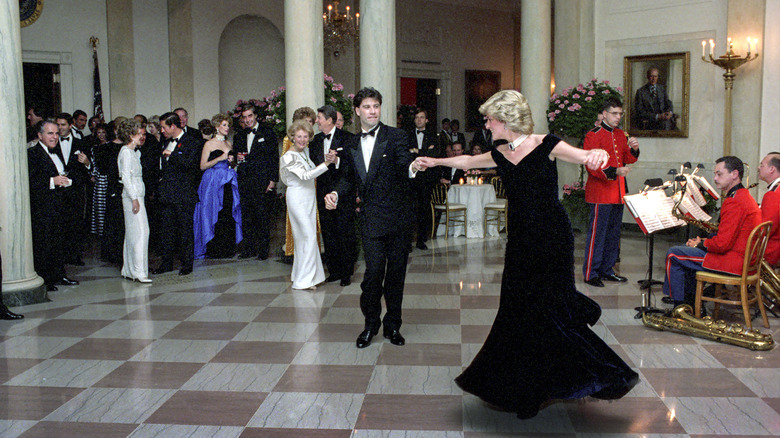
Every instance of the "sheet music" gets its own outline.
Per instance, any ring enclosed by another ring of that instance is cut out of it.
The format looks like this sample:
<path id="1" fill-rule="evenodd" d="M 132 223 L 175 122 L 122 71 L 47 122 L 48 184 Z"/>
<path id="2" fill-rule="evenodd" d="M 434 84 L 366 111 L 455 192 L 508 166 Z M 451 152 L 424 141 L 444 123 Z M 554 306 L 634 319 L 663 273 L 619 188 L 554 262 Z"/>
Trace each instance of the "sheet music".
<path id="1" fill-rule="evenodd" d="M 706 191 L 711 196 L 717 201 L 720 197 L 717 191 L 703 176 L 693 175 L 693 177 L 698 185 Z"/>
<path id="2" fill-rule="evenodd" d="M 711 221 L 712 217 L 705 212 L 694 200 L 689 193 L 686 192 L 685 196 L 682 201 L 679 208 L 684 213 L 698 220 L 707 222 Z M 675 195 L 675 200 L 679 198 L 679 194 Z"/>
<path id="3" fill-rule="evenodd" d="M 685 222 L 677 218 L 672 215 L 672 209 L 674 205 L 674 200 L 668 197 L 663 190 L 654 190 L 647 192 L 641 192 L 637 194 L 624 196 L 624 200 L 630 212 L 645 233 L 650 233 L 661 230 L 675 227 L 685 225 Z"/>
<path id="4" fill-rule="evenodd" d="M 697 183 L 695 183 L 695 175 L 686 174 L 687 192 L 691 194 L 697 205 L 702 206 L 706 205 L 707 202 L 701 192 Z"/>

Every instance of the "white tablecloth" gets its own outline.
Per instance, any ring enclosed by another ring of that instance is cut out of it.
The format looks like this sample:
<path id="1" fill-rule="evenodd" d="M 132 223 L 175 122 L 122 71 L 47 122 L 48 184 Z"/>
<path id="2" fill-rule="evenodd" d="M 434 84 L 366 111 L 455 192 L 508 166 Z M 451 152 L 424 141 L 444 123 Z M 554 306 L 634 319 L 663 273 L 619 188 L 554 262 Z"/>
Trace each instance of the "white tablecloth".
<path id="1" fill-rule="evenodd" d="M 457 203 L 466 205 L 467 209 L 466 216 L 466 225 L 465 234 L 467 238 L 484 238 L 484 208 L 486 204 L 496 201 L 496 196 L 494 187 L 490 184 L 472 185 L 462 184 L 464 185 L 453 184 L 448 191 L 448 200 L 450 204 Z M 459 224 L 450 227 L 450 236 L 456 236 L 464 235 L 464 227 Z M 488 225 L 488 236 L 498 236 L 498 230 L 495 224 Z M 443 235 L 445 227 L 443 223 L 438 226 L 437 235 Z"/>

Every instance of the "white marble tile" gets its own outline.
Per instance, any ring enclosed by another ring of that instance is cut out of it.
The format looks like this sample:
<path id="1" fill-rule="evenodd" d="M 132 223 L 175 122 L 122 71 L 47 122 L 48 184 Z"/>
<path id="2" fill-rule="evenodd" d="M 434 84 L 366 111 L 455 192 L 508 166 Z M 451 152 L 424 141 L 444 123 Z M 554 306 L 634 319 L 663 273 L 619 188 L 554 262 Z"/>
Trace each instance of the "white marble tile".
<path id="1" fill-rule="evenodd" d="M 89 336 L 91 338 L 139 339 L 158 339 L 179 324 L 179 321 L 140 320 L 119 320 L 113 322 L 107 326 Z"/>
<path id="2" fill-rule="evenodd" d="M 401 327 L 401 331 L 408 343 L 427 343 L 450 344 L 459 344 L 461 341 L 461 325 L 433 324 L 405 324 Z"/>
<path id="3" fill-rule="evenodd" d="M 14 438 L 18 437 L 37 423 L 37 421 L 19 420 L 0 420 L 0 436 L 7 438 Z"/>
<path id="4" fill-rule="evenodd" d="M 182 386 L 182 390 L 205 391 L 233 391 L 256 392 L 271 392 L 289 366 L 285 364 L 254 364 L 232 363 L 209 363 L 205 365 Z"/>
<path id="5" fill-rule="evenodd" d="M 469 365 L 477 354 L 482 348 L 482 344 L 476 344 L 464 343 L 461 345 L 461 349 L 462 365 L 465 367 Z"/>
<path id="6" fill-rule="evenodd" d="M 761 400 L 756 398 L 731 397 L 727 398 L 707 397 L 681 397 L 679 398 L 666 398 L 662 399 L 677 420 L 689 434 L 740 435 L 769 435 L 776 436 L 780 435 L 780 414 Z"/>
<path id="7" fill-rule="evenodd" d="M 262 309 L 258 307 L 246 306 L 204 306 L 185 320 L 188 321 L 226 322 L 250 322 L 260 313 Z"/>
<path id="8" fill-rule="evenodd" d="M 326 365 L 375 365 L 379 355 L 382 342 L 378 342 L 380 338 L 375 337 L 375 341 L 367 347 L 362 349 L 357 349 L 353 342 L 309 342 L 304 345 L 295 357 L 291 363 L 293 364 Z"/>
<path id="9" fill-rule="evenodd" d="M 286 283 L 270 282 L 241 282 L 225 293 L 256 294 L 279 294 L 285 291 L 290 285 Z"/>
<path id="10" fill-rule="evenodd" d="M 492 326 L 498 310 L 490 309 L 463 309 L 461 312 L 461 324 L 466 325 L 481 325 Z"/>
<path id="11" fill-rule="evenodd" d="M 101 304 L 82 305 L 59 316 L 55 319 L 95 320 L 113 320 L 121 318 L 144 305 L 123 305 Z"/>
<path id="12" fill-rule="evenodd" d="M 204 340 L 188 340 L 166 339 L 159 339 L 146 347 L 129 360 L 133 361 L 164 362 L 200 362 L 204 363 L 209 361 L 223 348 L 228 344 L 228 341 Z"/>
<path id="13" fill-rule="evenodd" d="M 473 432 L 504 432 L 527 433 L 530 437 L 535 433 L 541 434 L 558 433 L 573 433 L 574 429 L 562 404 L 555 404 L 540 411 L 538 415 L 530 419 L 520 421 L 516 418 L 516 413 L 499 411 L 492 408 L 476 396 L 465 394 L 463 398 L 463 425 L 464 431 Z"/>
<path id="14" fill-rule="evenodd" d="M 361 429 L 357 430 L 354 430 L 351 438 L 464 438 L 464 432 L 450 431 L 424 431 L 402 430 L 368 430 Z"/>
<path id="15" fill-rule="evenodd" d="M 167 293 L 160 296 L 151 301 L 151 304 L 156 305 L 168 305 L 191 306 L 203 306 L 212 301 L 220 295 L 216 293 L 198 293 L 194 292 L 180 293 L 171 292 L 173 293 Z"/>
<path id="16" fill-rule="evenodd" d="M 34 386 L 67 387 L 85 388 L 91 386 L 121 365 L 124 361 L 94 360 L 56 359 L 49 359 L 36 365 L 6 382 L 7 385 L 16 386 Z"/>
<path id="17" fill-rule="evenodd" d="M 364 398 L 363 394 L 300 393 L 271 393 L 263 402 L 248 424 L 248 427 L 281 428 L 352 429 L 356 422 Z"/>
<path id="18" fill-rule="evenodd" d="M 635 319 L 636 311 L 632 309 L 602 309 L 602 315 L 599 321 L 606 325 L 642 325 L 641 320 Z"/>
<path id="19" fill-rule="evenodd" d="M 723 365 L 701 346 L 697 344 L 628 344 L 621 346 L 635 365 L 640 368 L 723 368 Z"/>
<path id="20" fill-rule="evenodd" d="M 342 307 L 329 309 L 326 315 L 322 318 L 321 322 L 329 324 L 364 324 L 365 319 L 359 307 L 348 307 L 346 308 Z"/>
<path id="21" fill-rule="evenodd" d="M 212 438 L 236 438 L 240 436 L 243 431 L 244 427 L 226 426 L 207 426 L 185 425 L 155 424 L 142 424 L 130 434 L 127 438 L 167 438 L 171 437 L 186 438 L 201 438 L 205 437 Z"/>
<path id="22" fill-rule="evenodd" d="M 374 370 L 366 393 L 377 394 L 410 394 L 433 395 L 461 395 L 463 391 L 455 384 L 454 379 L 463 372 L 461 367 L 430 366 L 389 366 L 377 365 Z"/>
<path id="23" fill-rule="evenodd" d="M 55 355 L 77 343 L 83 338 L 69 337 L 55 337 L 17 336 L 0 343 L 0 357 L 11 358 L 23 358 L 46 359 Z"/>
<path id="24" fill-rule="evenodd" d="M 239 332 L 232 340 L 235 341 L 273 341 L 296 342 L 305 342 L 317 328 L 317 323 L 284 323 L 257 322 L 250 323 Z"/>
<path id="25" fill-rule="evenodd" d="M 597 324 L 589 328 L 608 345 L 615 345 L 620 344 L 614 336 L 605 325 L 601 324 Z"/>
<path id="26" fill-rule="evenodd" d="M 321 287 L 316 291 L 304 291 L 292 290 L 291 292 L 281 294 L 270 303 L 267 307 L 284 307 L 307 308 L 326 308 L 331 306 L 338 297 L 336 293 L 326 293 L 325 287 Z"/>
<path id="27" fill-rule="evenodd" d="M 764 398 L 780 398 L 780 369 L 776 368 L 737 368 L 730 370 L 735 376 L 758 396 Z"/>
<path id="28" fill-rule="evenodd" d="M 651 397 L 655 398 L 660 396 L 657 393 L 645 378 L 640 369 L 632 369 L 639 374 L 639 381 L 625 397 Z"/>
<path id="29" fill-rule="evenodd" d="M 141 423 L 153 413 L 176 392 L 176 390 L 123 388 L 90 388 L 82 392 L 46 417 L 45 421 L 66 421 L 112 423 Z"/>
<path id="30" fill-rule="evenodd" d="M 690 438 L 690 435 L 686 434 L 661 434 L 631 433 L 578 433 L 576 438 Z"/>
<path id="31" fill-rule="evenodd" d="M 406 309 L 460 309 L 460 297 L 452 295 L 413 295 L 409 294 L 404 296 L 403 301 L 403 307 Z"/>
<path id="32" fill-rule="evenodd" d="M 16 336 L 32 329 L 44 323 L 47 320 L 43 318 L 25 318 L 25 319 L 13 321 L 0 321 L 0 336 Z M 21 311 L 17 311 L 17 313 L 21 313 Z"/>

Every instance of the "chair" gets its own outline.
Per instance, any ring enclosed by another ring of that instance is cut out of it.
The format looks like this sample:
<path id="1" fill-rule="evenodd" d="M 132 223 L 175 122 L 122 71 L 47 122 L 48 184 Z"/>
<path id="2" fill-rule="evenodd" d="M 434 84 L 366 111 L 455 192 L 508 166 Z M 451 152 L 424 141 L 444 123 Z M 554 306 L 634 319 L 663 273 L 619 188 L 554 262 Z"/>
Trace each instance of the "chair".
<path id="1" fill-rule="evenodd" d="M 771 220 L 757 226 L 751 233 L 747 242 L 741 275 L 724 274 L 706 271 L 700 271 L 695 274 L 697 282 L 695 304 L 695 314 L 697 318 L 701 317 L 702 301 L 710 301 L 715 303 L 713 318 L 717 318 L 720 304 L 728 304 L 742 307 L 746 327 L 752 330 L 752 324 L 749 309 L 750 304 L 757 303 L 766 329 L 770 327 L 761 296 L 761 277 L 762 261 L 768 240 L 771 224 Z M 716 287 L 714 297 L 703 296 L 704 283 L 714 283 Z M 722 285 L 729 285 L 738 286 L 739 299 L 736 299 L 737 290 L 732 292 L 733 297 L 727 292 L 725 299 L 722 290 Z M 752 295 L 749 289 L 753 286 Z"/>
<path id="2" fill-rule="evenodd" d="M 450 223 L 465 225 L 466 219 L 466 205 L 462 204 L 450 204 L 448 200 L 447 193 L 448 188 L 446 185 L 439 183 L 434 188 L 431 199 L 432 220 L 431 235 L 432 239 L 436 229 L 436 212 L 444 213 L 446 218 L 445 223 L 445 239 L 448 239 Z"/>
<path id="3" fill-rule="evenodd" d="M 491 178 L 490 183 L 494 186 L 497 199 L 493 202 L 486 204 L 484 208 L 484 227 L 485 237 L 488 233 L 488 225 L 494 223 L 495 223 L 500 233 L 502 220 L 505 228 L 506 228 L 508 234 L 507 219 L 507 202 L 503 185 L 500 177 L 498 176 Z"/>

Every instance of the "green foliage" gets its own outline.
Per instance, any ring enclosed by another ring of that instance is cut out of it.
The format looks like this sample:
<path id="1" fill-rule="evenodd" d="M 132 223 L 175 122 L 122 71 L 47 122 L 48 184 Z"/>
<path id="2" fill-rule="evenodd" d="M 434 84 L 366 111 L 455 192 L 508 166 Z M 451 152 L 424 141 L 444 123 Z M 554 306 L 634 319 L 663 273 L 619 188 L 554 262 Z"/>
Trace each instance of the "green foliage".
<path id="1" fill-rule="evenodd" d="M 614 88 L 609 85 L 609 81 L 600 82 L 595 78 L 589 82 L 565 89 L 561 94 L 552 94 L 547 113 L 549 132 L 556 135 L 583 139 L 589 130 L 593 129 L 604 100 L 611 97 L 615 97 L 622 100 L 622 91 L 620 87 Z"/>

